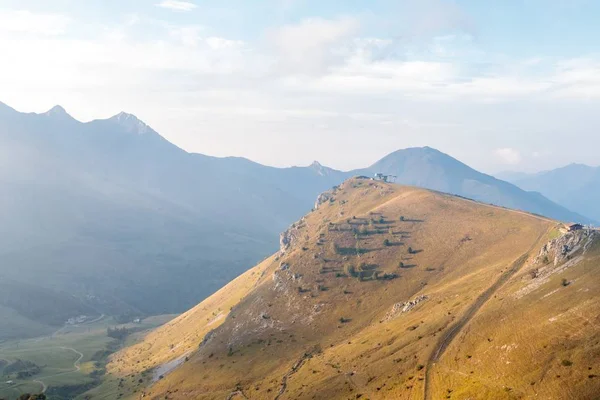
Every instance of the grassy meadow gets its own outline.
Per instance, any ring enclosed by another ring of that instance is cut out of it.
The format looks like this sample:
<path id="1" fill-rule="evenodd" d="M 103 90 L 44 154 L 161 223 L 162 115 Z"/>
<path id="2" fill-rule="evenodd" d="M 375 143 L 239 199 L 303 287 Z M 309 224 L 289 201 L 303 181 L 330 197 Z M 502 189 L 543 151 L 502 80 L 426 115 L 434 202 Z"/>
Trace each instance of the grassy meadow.
<path id="1" fill-rule="evenodd" d="M 161 316 L 144 319 L 141 323 L 121 325 L 116 323 L 112 318 L 106 317 L 91 323 L 64 327 L 53 333 L 33 339 L 7 341 L 0 343 L 0 398 L 10 400 L 15 399 L 23 393 L 38 393 L 45 390 L 50 399 L 74 398 L 101 383 L 104 375 L 104 366 L 109 355 L 123 346 L 133 344 L 149 329 L 154 328 L 170 320 L 174 316 Z M 15 373 L 7 373 L 7 367 L 18 360 L 34 364 L 41 369 L 29 377 L 20 377 Z M 108 327 L 133 328 L 138 332 L 130 335 L 123 341 L 107 336 Z"/>

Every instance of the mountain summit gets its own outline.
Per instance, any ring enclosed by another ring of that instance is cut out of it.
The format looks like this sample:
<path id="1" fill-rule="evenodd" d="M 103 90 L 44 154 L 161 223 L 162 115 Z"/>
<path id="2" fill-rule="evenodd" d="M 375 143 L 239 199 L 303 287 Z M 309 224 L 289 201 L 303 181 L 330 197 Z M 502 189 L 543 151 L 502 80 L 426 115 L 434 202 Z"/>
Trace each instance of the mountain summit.
<path id="1" fill-rule="evenodd" d="M 152 132 L 152 133 L 156 133 L 149 126 L 139 119 L 134 115 L 123 112 L 120 113 L 110 118 L 109 120 L 118 124 L 126 130 L 131 133 L 142 135 Z"/>
<path id="2" fill-rule="evenodd" d="M 197 399 L 430 399 L 593 398 L 600 388 L 596 372 L 599 347 L 597 327 L 581 316 L 595 316 L 600 305 L 598 263 L 600 259 L 600 233 L 593 231 L 566 232 L 565 225 L 540 217 L 422 189 L 355 178 L 321 195 L 316 209 L 291 226 L 282 249 L 180 317 L 145 337 L 144 341 L 116 355 L 108 367 L 111 377 L 107 386 L 126 381 L 112 396 L 126 396 L 134 391 L 150 398 Z"/>
<path id="3" fill-rule="evenodd" d="M 483 202 L 526 211 L 536 213 L 560 220 L 571 221 L 592 222 L 590 218 L 575 213 L 549 200 L 538 193 L 524 191 L 514 185 L 477 171 L 448 155 L 430 147 L 399 150 L 388 155 L 367 169 L 354 171 L 354 175 L 365 175 L 370 176 L 374 173 L 382 173 L 396 176 L 396 182 L 402 184 L 422 187 L 462 196 Z"/>

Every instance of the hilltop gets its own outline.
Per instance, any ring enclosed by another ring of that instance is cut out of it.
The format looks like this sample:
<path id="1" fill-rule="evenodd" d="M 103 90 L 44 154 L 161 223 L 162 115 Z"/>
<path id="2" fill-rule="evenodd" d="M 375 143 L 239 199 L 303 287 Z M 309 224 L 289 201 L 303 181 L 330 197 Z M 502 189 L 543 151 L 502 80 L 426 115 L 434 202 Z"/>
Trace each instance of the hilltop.
<path id="1" fill-rule="evenodd" d="M 384 399 L 461 398 L 500 399 L 523 398 L 589 398 L 600 389 L 598 296 L 600 245 L 596 231 L 566 232 L 563 225 L 551 220 L 427 190 L 354 178 L 321 195 L 314 210 L 283 233 L 279 251 L 185 314 L 148 335 L 142 342 L 115 355 L 108 367 L 109 378 L 97 393 L 112 397 L 143 393 L 149 398 L 248 399 Z"/>
<path id="2" fill-rule="evenodd" d="M 4 228 L 0 232 L 0 280 L 11 283 L 11 295 L 0 296 L 0 314 L 5 317 L 5 329 L 0 331 L 0 338 L 34 336 L 57 330 L 68 318 L 84 314 L 90 316 L 113 315 L 124 321 L 140 316 L 183 312 L 199 302 L 276 250 L 278 234 L 310 210 L 318 194 L 354 175 L 372 175 L 377 172 L 398 175 L 398 182 L 451 193 L 481 201 L 524 210 L 568 221 L 588 221 L 537 194 L 527 192 L 478 172 L 432 148 L 398 150 L 365 170 L 345 172 L 326 167 L 317 162 L 307 167 L 272 168 L 241 158 L 220 158 L 188 153 L 166 140 L 150 126 L 133 115 L 123 112 L 106 119 L 80 123 L 59 105 L 42 114 L 18 112 L 0 104 L 0 217 Z M 33 311 L 24 304 L 35 304 Z"/>

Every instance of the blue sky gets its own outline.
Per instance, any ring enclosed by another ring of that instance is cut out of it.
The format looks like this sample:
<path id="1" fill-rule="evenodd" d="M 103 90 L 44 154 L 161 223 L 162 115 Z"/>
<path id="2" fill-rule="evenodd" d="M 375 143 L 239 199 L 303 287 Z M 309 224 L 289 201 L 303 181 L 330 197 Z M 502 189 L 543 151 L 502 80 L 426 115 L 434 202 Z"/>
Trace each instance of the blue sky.
<path id="1" fill-rule="evenodd" d="M 314 159 L 342 170 L 366 165 L 399 148 L 428 145 L 446 152 L 486 172 L 513 170 L 535 171 L 577 162 L 599 165 L 600 84 L 599 1 L 586 0 L 456 1 L 434 0 L 317 1 L 309 0 L 215 1 L 201 0 L 0 0 L 0 45 L 5 61 L 0 64 L 0 100 L 20 110 L 41 112 L 59 103 L 81 121 L 107 117 L 123 110 L 137 115 L 174 143 L 187 150 L 220 156 L 243 156 L 272 166 L 307 165 Z"/>

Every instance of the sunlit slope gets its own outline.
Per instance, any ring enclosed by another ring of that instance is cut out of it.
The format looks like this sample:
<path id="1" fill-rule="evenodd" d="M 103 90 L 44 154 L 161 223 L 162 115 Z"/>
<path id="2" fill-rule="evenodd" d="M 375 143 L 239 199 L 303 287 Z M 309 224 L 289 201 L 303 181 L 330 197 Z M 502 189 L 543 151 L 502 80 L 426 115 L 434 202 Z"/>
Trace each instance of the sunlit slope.
<path id="1" fill-rule="evenodd" d="M 532 398 L 555 399 L 598 399 L 600 395 L 600 239 L 599 232 L 568 233 L 559 240 L 554 250 L 542 251 L 508 284 L 504 287 L 485 305 L 468 326 L 454 341 L 440 361 L 432 370 L 432 399 L 443 398 L 450 394 L 455 398 L 509 399 Z"/>
<path id="2" fill-rule="evenodd" d="M 283 235 L 287 248 L 223 289 L 236 291 L 233 297 L 218 293 L 183 317 L 148 337 L 145 342 L 121 355 L 110 370 L 115 374 L 137 371 L 169 361 L 191 350 L 188 361 L 142 392 L 153 398 L 208 398 L 291 399 L 378 398 L 423 399 L 427 375 L 429 398 L 488 398 L 492 396 L 510 396 L 523 386 L 523 371 L 511 372 L 511 364 L 486 368 L 501 363 L 500 335 L 541 352 L 546 343 L 538 345 L 518 328 L 530 328 L 531 298 L 539 299 L 541 309 L 554 309 L 541 292 L 547 288 L 572 290 L 575 302 L 595 293 L 573 290 L 574 286 L 562 286 L 562 271 L 548 274 L 538 265 L 540 248 L 551 239 L 561 235 L 556 222 L 426 190 L 379 183 L 364 179 L 353 179 L 321 197 L 321 205 Z M 237 302 L 221 325 L 211 323 L 218 308 L 227 311 Z M 577 268 L 593 269 L 593 262 L 583 261 L 565 271 L 577 275 Z M 540 369 L 548 360 L 529 360 L 529 370 Z M 580 390 L 593 390 L 587 373 Z M 571 373 L 585 375 L 574 360 Z M 482 349 L 463 354 L 466 345 Z M 561 332 L 552 343 L 564 343 Z M 537 278 L 531 278 L 531 268 L 538 268 Z M 476 368 L 466 366 L 479 360 L 483 364 Z M 547 392 L 554 396 L 561 386 Z M 479 382 L 471 381 L 480 373 Z M 432 353 L 440 356 L 432 361 Z"/>
<path id="3" fill-rule="evenodd" d="M 231 308 L 252 291 L 264 273 L 265 268 L 273 261 L 272 257 L 242 275 L 194 308 L 149 334 L 141 343 L 126 349 L 114 355 L 108 369 L 109 373 L 119 376 L 148 370 L 196 350 L 198 345 L 209 331 L 218 327 L 228 315 Z"/>

